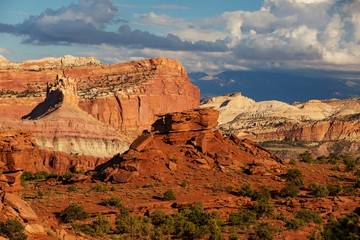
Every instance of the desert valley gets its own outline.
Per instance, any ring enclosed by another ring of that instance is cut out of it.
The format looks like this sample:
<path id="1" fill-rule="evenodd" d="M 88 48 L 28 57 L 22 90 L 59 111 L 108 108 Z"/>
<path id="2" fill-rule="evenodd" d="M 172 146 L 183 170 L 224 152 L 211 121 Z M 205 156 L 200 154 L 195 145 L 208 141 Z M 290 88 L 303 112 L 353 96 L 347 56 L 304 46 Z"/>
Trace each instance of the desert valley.
<path id="1" fill-rule="evenodd" d="M 190 80 L 185 69 L 179 61 L 167 58 L 155 58 L 111 65 L 103 64 L 95 58 L 82 58 L 68 55 L 60 58 L 46 58 L 19 63 L 11 62 L 0 56 L 0 239 L 212 239 L 360 239 L 360 169 L 359 165 L 360 133 L 360 98 L 313 100 L 288 104 L 280 101 L 255 101 L 239 93 L 200 99 L 200 90 Z"/>

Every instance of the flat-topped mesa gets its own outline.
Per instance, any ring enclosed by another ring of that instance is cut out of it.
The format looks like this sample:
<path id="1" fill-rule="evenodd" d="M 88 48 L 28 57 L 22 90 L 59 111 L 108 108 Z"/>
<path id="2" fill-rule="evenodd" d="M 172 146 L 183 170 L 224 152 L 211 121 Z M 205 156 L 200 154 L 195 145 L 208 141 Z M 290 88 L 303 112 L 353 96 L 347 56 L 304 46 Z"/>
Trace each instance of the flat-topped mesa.
<path id="1" fill-rule="evenodd" d="M 79 99 L 78 106 L 98 120 L 121 131 L 135 131 L 140 132 L 145 129 L 150 130 L 156 114 L 162 114 L 198 108 L 200 103 L 200 91 L 196 86 L 192 85 L 186 71 L 179 61 L 166 58 L 153 58 L 133 62 L 108 65 L 92 65 L 81 67 L 71 67 L 63 69 L 41 69 L 35 71 L 20 69 L 8 69 L 0 71 L 0 108 L 0 117 L 18 119 L 29 112 L 42 101 L 46 91 L 48 82 L 53 82 L 58 74 L 77 80 L 77 95 Z"/>
<path id="2" fill-rule="evenodd" d="M 189 110 L 181 112 L 170 113 L 162 115 L 157 115 L 157 119 L 152 126 L 151 133 L 157 133 L 164 134 L 174 132 L 180 132 L 193 131 L 206 130 L 214 128 L 218 125 L 217 121 L 219 116 L 219 111 L 211 107 L 201 108 Z"/>
<path id="3" fill-rule="evenodd" d="M 41 103 L 34 108 L 29 114 L 22 117 L 22 119 L 38 119 L 46 115 L 52 111 L 57 109 L 64 103 L 78 108 L 79 100 L 77 94 L 77 83 L 75 79 L 62 77 L 58 75 L 54 84 L 47 83 L 47 92 L 46 99 Z"/>
<path id="4" fill-rule="evenodd" d="M 96 65 L 101 65 L 100 61 L 99 61 L 94 57 L 84 58 L 86 57 L 75 57 L 70 55 L 66 55 L 58 58 L 50 57 L 43 58 L 38 60 L 28 60 L 21 63 L 17 63 L 9 61 L 7 59 L 0 55 L 0 69 L 19 69 L 31 71 L 39 71 L 49 69 L 49 70 L 56 69 L 63 69 L 75 67 L 80 67 Z"/>

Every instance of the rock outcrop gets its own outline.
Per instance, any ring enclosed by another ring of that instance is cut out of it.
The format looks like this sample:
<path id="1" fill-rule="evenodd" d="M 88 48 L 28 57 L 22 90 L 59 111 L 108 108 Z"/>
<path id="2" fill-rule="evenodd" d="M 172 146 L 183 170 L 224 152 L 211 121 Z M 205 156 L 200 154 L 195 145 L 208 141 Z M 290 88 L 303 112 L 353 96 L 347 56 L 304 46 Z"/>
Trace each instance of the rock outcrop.
<path id="1" fill-rule="evenodd" d="M 64 60 L 73 58 L 67 57 L 51 65 L 53 61 L 43 60 L 36 62 L 41 67 L 37 70 L 22 67 L 26 63 L 20 64 L 15 67 L 5 67 L 0 70 L 0 115 L 0 129 L 14 129 L 21 128 L 32 132 L 40 147 L 51 147 L 70 154 L 90 155 L 100 157 L 108 157 L 120 152 L 127 150 L 130 142 L 144 129 L 150 129 L 156 114 L 178 111 L 199 107 L 199 89 L 191 84 L 184 69 L 178 61 L 164 58 L 157 58 L 128 63 L 109 65 L 100 65 L 90 60 L 83 59 L 80 63 L 69 64 Z M 15 121 L 22 117 L 33 121 Z M 47 96 L 44 101 L 45 91 Z"/>
<path id="2" fill-rule="evenodd" d="M 217 120 L 219 116 L 219 112 L 211 108 L 202 108 L 180 112 L 174 113 L 170 113 L 162 115 L 158 115 L 157 120 L 152 125 L 152 132 L 155 133 L 186 132 L 184 131 L 195 131 L 211 129 L 218 125 Z"/>
<path id="3" fill-rule="evenodd" d="M 30 98 L 34 104 L 33 108 L 41 101 L 35 97 L 44 97 L 47 87 L 47 82 L 52 83 L 58 75 L 77 80 L 79 107 L 87 112 L 100 121 L 122 131 L 127 130 L 135 130 L 150 129 L 150 125 L 154 122 L 156 114 L 161 114 L 195 108 L 199 107 L 199 89 L 191 84 L 184 68 L 178 61 L 164 58 L 154 58 L 135 62 L 110 65 L 85 64 L 75 67 L 67 65 L 67 67 L 49 66 L 40 67 L 38 71 L 30 70 L 26 68 L 13 68 L 0 70 L 0 89 L 2 89 L 2 100 L 0 97 L 0 104 L 11 104 L 20 110 L 18 114 L 12 113 L 13 117 L 19 118 L 26 114 L 21 111 L 23 103 L 17 99 L 23 97 Z M 7 116 L 6 109 L 0 108 L 0 116 Z"/>
<path id="4" fill-rule="evenodd" d="M 21 171 L 25 170 L 31 172 L 44 171 L 61 174 L 71 171 L 76 171 L 80 170 L 85 171 L 92 170 L 98 165 L 106 161 L 108 158 L 99 158 L 88 156 L 72 156 L 62 152 L 52 151 L 48 151 L 40 148 L 29 132 L 19 131 L 0 131 L 0 172 L 8 173 L 12 173 L 12 176 L 19 171 L 18 178 L 12 177 L 13 181 L 7 176 L 6 178 L 11 184 L 16 183 L 13 187 L 19 186 Z"/>
<path id="5" fill-rule="evenodd" d="M 189 166 L 195 165 L 202 169 L 223 169 L 228 168 L 236 170 L 240 169 L 246 164 L 253 166 L 260 166 L 269 171 L 279 167 L 279 164 L 283 163 L 280 158 L 263 148 L 248 140 L 241 140 L 234 135 L 229 138 L 223 136 L 219 130 L 212 130 L 209 128 L 217 126 L 216 110 L 208 108 L 164 115 L 170 119 L 177 119 L 173 122 L 169 121 L 164 123 L 163 127 L 171 131 L 163 131 L 163 128 L 154 127 L 155 133 L 145 133 L 133 142 L 129 150 L 123 154 L 116 156 L 108 162 L 96 168 L 97 174 L 95 177 L 104 181 L 121 182 L 128 182 L 135 178 L 139 178 L 148 177 L 153 174 L 157 174 L 168 171 L 186 172 Z M 188 116 L 188 118 L 180 118 L 177 116 Z M 207 126 L 202 129 L 198 126 Z M 162 119 L 164 114 L 158 117 Z"/>
<path id="6" fill-rule="evenodd" d="M 333 140 L 360 141 L 360 133 L 359 129 L 360 123 L 359 113 L 360 109 L 360 99 L 356 98 L 340 100 L 335 99 L 325 100 L 312 100 L 308 102 L 288 104 L 277 101 L 272 101 L 256 102 L 238 93 L 218 97 L 210 98 L 202 100 L 202 107 L 209 107 L 211 106 L 220 111 L 219 128 L 228 133 L 234 133 L 241 138 L 245 137 L 257 141 L 284 140 L 295 141 L 326 141 Z"/>
<path id="7" fill-rule="evenodd" d="M 49 83 L 47 84 L 46 99 L 41 103 L 34 108 L 29 114 L 22 117 L 22 119 L 30 119 L 35 120 L 43 117 L 58 109 L 64 104 L 66 104 L 75 108 L 78 108 L 78 104 L 79 100 L 77 94 L 77 84 L 75 79 L 69 78 L 61 78 L 58 75 L 54 84 Z"/>

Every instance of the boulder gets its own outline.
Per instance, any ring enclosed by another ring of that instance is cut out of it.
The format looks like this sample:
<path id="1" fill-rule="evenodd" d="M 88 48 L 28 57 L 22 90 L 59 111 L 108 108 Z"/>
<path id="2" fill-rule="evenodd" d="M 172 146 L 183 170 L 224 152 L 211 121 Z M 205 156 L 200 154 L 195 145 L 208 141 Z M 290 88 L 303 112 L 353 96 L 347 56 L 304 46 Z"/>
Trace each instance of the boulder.
<path id="1" fill-rule="evenodd" d="M 133 149 L 140 152 L 141 151 L 153 140 L 153 135 L 151 134 L 145 134 L 141 135 L 136 139 L 134 141 L 130 146 L 130 149 Z"/>
<path id="2" fill-rule="evenodd" d="M 152 126 L 152 133 L 159 133 L 163 134 L 173 132 L 178 132 L 195 131 L 211 129 L 217 126 L 218 122 L 217 121 L 219 115 L 218 111 L 212 108 L 200 108 L 196 109 L 180 112 L 171 113 L 163 115 L 157 115 L 157 119 Z"/>
<path id="3" fill-rule="evenodd" d="M 36 224 L 29 224 L 25 226 L 25 230 L 30 234 L 46 234 L 45 230 L 42 225 Z"/>
<path id="4" fill-rule="evenodd" d="M 16 210 L 19 214 L 21 218 L 27 221 L 36 220 L 38 219 L 38 217 L 29 205 L 28 203 L 27 203 L 19 197 L 15 195 L 9 193 L 5 193 L 4 198 L 4 204 Z"/>

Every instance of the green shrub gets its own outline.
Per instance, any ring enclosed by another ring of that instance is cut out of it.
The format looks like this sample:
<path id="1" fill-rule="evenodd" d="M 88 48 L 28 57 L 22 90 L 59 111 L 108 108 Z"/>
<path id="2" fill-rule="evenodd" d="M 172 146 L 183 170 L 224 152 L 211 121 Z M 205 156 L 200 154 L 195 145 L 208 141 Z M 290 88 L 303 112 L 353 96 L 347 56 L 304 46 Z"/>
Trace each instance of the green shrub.
<path id="1" fill-rule="evenodd" d="M 46 180 L 49 175 L 49 173 L 45 171 L 41 171 L 34 174 L 34 180 L 40 181 L 42 180 Z"/>
<path id="2" fill-rule="evenodd" d="M 250 227 L 256 223 L 257 215 L 254 211 L 248 210 L 243 211 L 238 213 L 231 213 L 228 220 L 229 224 L 233 226 L 237 226 L 243 229 L 245 228 L 249 228 Z"/>
<path id="3" fill-rule="evenodd" d="M 68 191 L 71 192 L 77 192 L 77 189 L 75 185 L 72 185 L 68 187 Z"/>
<path id="4" fill-rule="evenodd" d="M 43 197 L 45 194 L 45 192 L 41 190 L 37 190 L 39 191 L 36 191 L 35 196 L 35 198 L 39 198 L 38 199 Z"/>
<path id="5" fill-rule="evenodd" d="M 107 192 L 109 190 L 107 186 L 103 184 L 99 184 L 99 183 L 92 187 L 92 190 L 98 192 Z"/>
<path id="6" fill-rule="evenodd" d="M 68 172 L 67 172 L 60 177 L 58 178 L 63 181 L 67 181 L 71 179 L 74 175 L 72 173 Z"/>
<path id="7" fill-rule="evenodd" d="M 268 202 L 271 197 L 271 194 L 269 189 L 265 186 L 261 186 L 259 191 L 255 191 L 253 194 L 252 198 L 257 201 L 260 202 Z"/>
<path id="8" fill-rule="evenodd" d="M 234 190 L 235 186 L 233 185 L 228 185 L 226 188 L 227 191 L 230 192 Z"/>
<path id="9" fill-rule="evenodd" d="M 54 173 L 51 173 L 47 175 L 46 179 L 50 179 L 53 178 L 58 180 L 59 178 L 60 180 L 60 176 L 59 175 Z"/>
<path id="10" fill-rule="evenodd" d="M 165 236 L 169 236 L 173 233 L 175 232 L 174 221 L 173 216 L 169 215 L 167 215 L 163 212 L 160 210 L 156 210 L 152 213 L 151 217 L 152 223 L 156 228 L 155 236 L 156 234 L 157 238 L 158 239 Z"/>
<path id="11" fill-rule="evenodd" d="M 303 153 L 299 154 L 298 158 L 300 162 L 311 163 L 315 162 L 314 161 L 313 156 L 312 158 L 312 153 L 310 151 L 306 151 Z"/>
<path id="12" fill-rule="evenodd" d="M 274 211 L 274 204 L 268 202 L 264 202 L 260 201 L 257 205 L 254 206 L 254 210 L 258 219 L 264 216 L 266 216 L 268 217 L 273 215 Z"/>
<path id="13" fill-rule="evenodd" d="M 327 163 L 330 164 L 334 165 L 338 164 L 338 163 L 341 159 L 341 158 L 338 153 L 330 153 L 328 157 L 328 159 Z"/>
<path id="14" fill-rule="evenodd" d="M 341 193 L 341 192 L 343 188 L 341 184 L 339 183 L 335 185 L 327 185 L 327 188 L 329 192 L 329 196 L 336 196 Z"/>
<path id="15" fill-rule="evenodd" d="M 283 197 L 294 197 L 298 196 L 299 192 L 299 187 L 293 182 L 289 182 L 291 183 L 287 183 L 285 187 L 280 190 L 280 196 Z"/>
<path id="16" fill-rule="evenodd" d="M 0 236 L 6 237 L 11 240 L 25 240 L 27 239 L 27 235 L 24 232 L 25 227 L 16 219 L 12 219 L 14 220 L 8 220 L 5 222 L 0 222 Z"/>
<path id="17" fill-rule="evenodd" d="M 357 160 L 350 157 L 347 157 L 343 159 L 343 161 L 345 165 L 346 168 L 344 169 L 347 171 L 353 171 L 356 167 L 358 163 L 358 161 Z"/>
<path id="18" fill-rule="evenodd" d="M 320 164 L 324 164 L 327 160 L 328 158 L 324 156 L 320 156 L 316 158 L 316 163 Z"/>
<path id="19" fill-rule="evenodd" d="M 305 223 L 302 219 L 289 219 L 285 221 L 286 225 L 286 226 L 288 229 L 296 231 L 302 229 L 304 227 Z"/>
<path id="20" fill-rule="evenodd" d="M 105 216 L 103 215 L 98 215 L 96 221 L 95 219 L 92 223 L 92 227 L 94 230 L 94 234 L 97 236 L 103 236 L 108 233 L 110 232 L 111 221 Z"/>
<path id="21" fill-rule="evenodd" d="M 188 183 L 187 179 L 186 181 L 185 179 L 181 184 L 180 186 L 185 188 L 186 186 L 187 188 Z"/>
<path id="22" fill-rule="evenodd" d="M 110 189 L 110 191 L 116 191 L 118 189 L 114 186 L 111 186 Z"/>
<path id="23" fill-rule="evenodd" d="M 163 195 L 163 200 L 166 201 L 176 200 L 176 198 L 172 190 L 170 189 L 171 190 L 167 190 Z"/>
<path id="24" fill-rule="evenodd" d="M 223 224 L 219 215 L 217 212 L 211 213 L 206 212 L 203 208 L 202 204 L 196 202 L 190 209 L 186 209 L 182 210 L 178 213 L 173 215 L 175 229 L 174 234 L 177 238 L 188 239 L 197 239 L 202 237 L 208 234 L 214 235 L 213 238 L 216 236 L 219 229 Z"/>
<path id="25" fill-rule="evenodd" d="M 324 229 L 321 234 L 323 238 L 323 239 L 338 240 L 356 240 L 360 239 L 360 229 L 357 216 L 353 215 L 345 215 L 336 222 L 333 222 L 328 224 L 324 226 Z"/>
<path id="26" fill-rule="evenodd" d="M 237 233 L 235 232 L 231 233 L 231 234 L 228 239 L 229 240 L 238 240 L 239 238 Z"/>
<path id="27" fill-rule="evenodd" d="M 254 193 L 254 191 L 252 187 L 249 183 L 245 183 L 238 189 L 238 193 L 240 196 L 253 197 Z"/>
<path id="28" fill-rule="evenodd" d="M 317 197 L 325 197 L 329 195 L 329 191 L 326 185 L 315 183 L 311 183 L 309 186 L 309 188 L 312 192 L 313 195 Z"/>
<path id="29" fill-rule="evenodd" d="M 353 186 L 344 186 L 342 191 L 342 195 L 347 196 L 354 196 L 358 195 L 358 193 L 357 188 L 356 188 Z"/>
<path id="30" fill-rule="evenodd" d="M 317 212 L 312 210 L 303 209 L 295 213 L 295 218 L 301 219 L 302 220 L 306 223 L 315 222 L 313 223 L 319 224 L 323 221 Z"/>
<path id="31" fill-rule="evenodd" d="M 118 214 L 116 220 L 116 225 L 117 233 L 124 234 L 128 234 L 130 239 L 149 239 L 151 235 L 151 227 L 152 227 L 150 223 L 151 221 L 148 217 L 144 216 L 145 217 L 139 217 L 134 215 L 126 214 Z"/>
<path id="32" fill-rule="evenodd" d="M 249 238 L 249 239 L 258 240 L 272 240 L 273 238 L 273 236 L 274 228 L 273 228 L 267 223 L 259 223 L 257 227 L 256 228 L 256 232 L 255 230 L 254 235 Z"/>
<path id="33" fill-rule="evenodd" d="M 115 197 L 112 197 L 104 199 L 103 203 L 105 206 L 112 207 L 122 208 L 123 207 L 122 198 L 118 196 L 113 196 Z"/>
<path id="34" fill-rule="evenodd" d="M 73 227 L 74 231 L 84 233 L 84 234 L 93 235 L 94 233 L 94 229 L 88 224 L 77 223 L 73 223 L 72 225 L 72 229 Z"/>
<path id="35" fill-rule="evenodd" d="M 88 213 L 84 211 L 83 207 L 82 206 L 72 205 L 67 206 L 64 210 L 60 212 L 59 216 L 62 220 L 64 222 L 70 222 L 74 220 L 83 220 L 87 218 L 88 218 Z"/>
<path id="36" fill-rule="evenodd" d="M 298 162 L 294 159 L 291 159 L 289 162 L 290 165 L 296 165 L 297 163 Z"/>
<path id="37" fill-rule="evenodd" d="M 304 185 L 304 181 L 302 172 L 298 169 L 289 169 L 287 173 L 284 176 L 287 181 L 290 182 L 294 183 L 295 185 L 300 187 Z"/>
<path id="38" fill-rule="evenodd" d="M 27 181 L 35 180 L 34 179 L 34 175 L 30 172 L 23 172 L 20 178 L 22 182 Z"/>
<path id="39" fill-rule="evenodd" d="M 360 176 L 356 176 L 355 179 L 354 187 L 359 188 L 360 188 Z"/>

